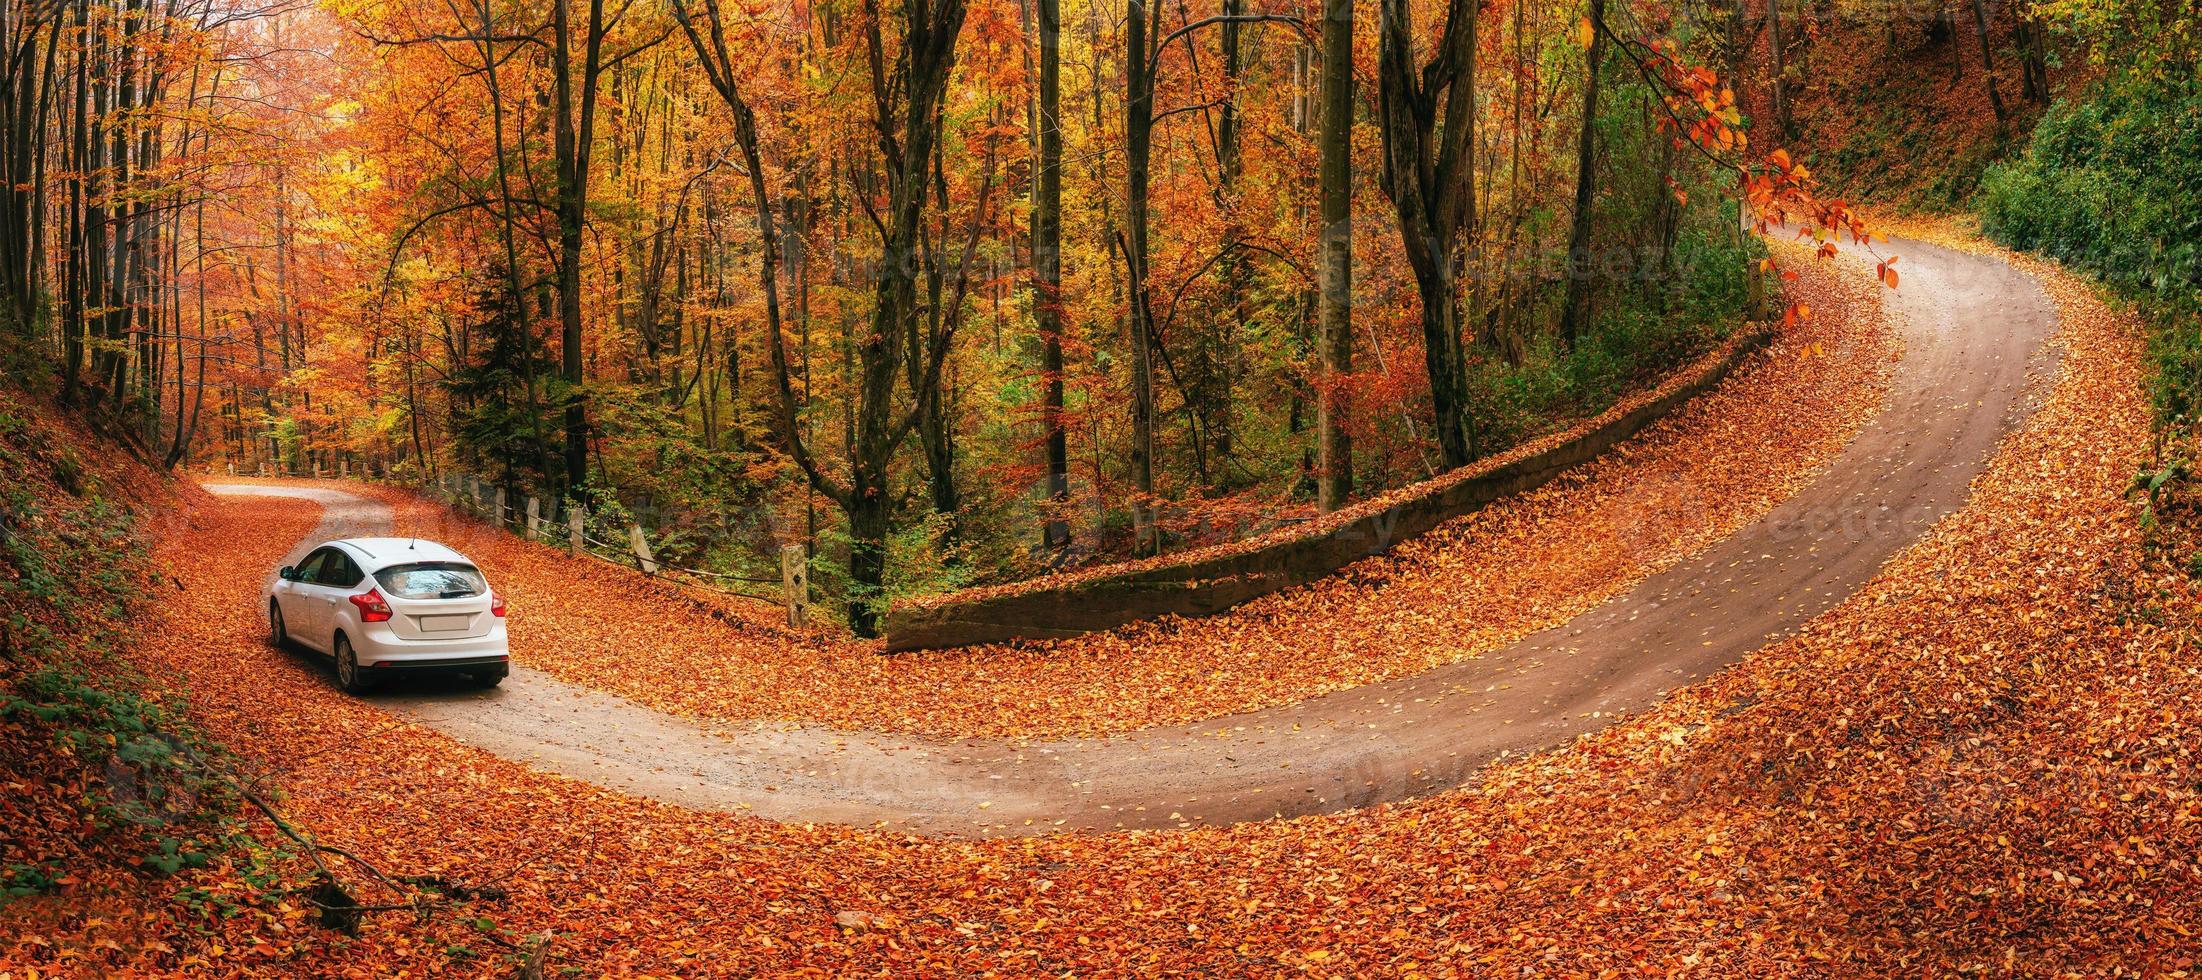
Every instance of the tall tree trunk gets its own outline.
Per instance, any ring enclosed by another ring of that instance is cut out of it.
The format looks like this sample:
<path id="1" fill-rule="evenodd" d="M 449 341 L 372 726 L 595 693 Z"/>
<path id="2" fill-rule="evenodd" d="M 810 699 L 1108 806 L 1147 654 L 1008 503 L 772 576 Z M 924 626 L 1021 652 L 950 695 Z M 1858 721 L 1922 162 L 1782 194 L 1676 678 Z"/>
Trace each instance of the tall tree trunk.
<path id="1" fill-rule="evenodd" d="M 108 333 L 112 319 L 104 312 L 111 298 L 108 291 L 110 204 L 117 197 L 107 155 L 108 141 L 106 133 L 112 77 L 105 64 L 106 43 L 102 37 L 94 35 L 87 55 L 97 67 L 91 83 L 90 116 L 85 137 L 88 153 L 83 164 L 87 185 L 84 254 L 84 304 L 91 385 L 103 384 L 111 372 L 113 348 Z"/>
<path id="2" fill-rule="evenodd" d="M 46 238 L 48 231 L 47 212 L 48 162 L 51 151 L 46 136 L 57 81 L 56 66 L 62 27 L 66 18 L 56 9 L 46 45 L 43 79 L 31 132 L 39 134 L 29 149 L 31 156 L 30 170 L 29 239 L 26 258 L 28 265 L 25 295 L 21 299 L 26 317 L 35 317 L 40 311 L 50 311 L 50 297 L 46 296 Z"/>
<path id="3" fill-rule="evenodd" d="M 206 329 L 205 234 L 205 200 L 203 194 L 193 207 L 196 302 L 196 330 L 198 342 L 196 380 L 192 393 L 188 420 L 184 419 L 179 402 L 179 423 L 165 465 L 172 469 L 188 455 L 190 440 L 196 431 L 206 383 L 207 338 Z M 209 94 L 210 99 L 219 90 L 220 74 L 217 70 Z M 210 146 L 212 127 L 207 127 L 202 146 Z M 179 387 L 182 383 L 183 370 L 179 357 L 178 373 Z"/>
<path id="4" fill-rule="evenodd" d="M 1977 37 L 1982 57 L 1984 84 L 1998 125 L 2008 122 L 2007 110 L 2001 98 L 1996 79 L 1990 30 L 1990 21 L 1984 0 L 1972 0 Z"/>
<path id="5" fill-rule="evenodd" d="M 1243 163 L 1240 94 L 1244 71 L 1245 0 L 1224 0 L 1220 40 L 1225 91 L 1215 130 L 1219 209 L 1226 221 L 1225 251 L 1218 272 L 1225 296 L 1223 314 L 1204 335 L 1201 347 L 1204 362 L 1200 376 L 1201 408 L 1205 421 L 1207 450 L 1202 455 L 1203 481 L 1214 488 L 1228 483 L 1234 439 L 1234 387 L 1240 348 L 1248 319 L 1247 301 L 1249 269 L 1245 251 L 1236 244 L 1246 233 L 1240 203 Z"/>
<path id="6" fill-rule="evenodd" d="M 1159 544 L 1152 529 L 1154 388 L 1152 318 L 1149 296 L 1149 192 L 1154 101 L 1150 31 L 1150 0 L 1128 0 L 1125 40 L 1126 62 L 1125 142 L 1127 239 L 1125 251 L 1129 291 L 1131 386 L 1129 461 L 1137 500 L 1133 508 L 1135 547 L 1141 554 L 1155 551 Z"/>
<path id="7" fill-rule="evenodd" d="M 1767 17 L 1771 56 L 1771 98 L 1778 138 L 1787 139 L 1793 131 L 1786 81 L 1786 43 L 1781 21 L 1780 0 L 1767 0 Z"/>
<path id="8" fill-rule="evenodd" d="M 587 190 L 594 125 L 596 96 L 602 65 L 602 45 L 605 33 L 602 0 L 589 0 L 577 107 L 572 62 L 573 39 L 567 0 L 552 0 L 553 121 L 559 260 L 557 287 L 562 349 L 561 373 L 564 386 L 565 474 L 568 494 L 578 493 L 587 480 L 587 418 L 583 393 L 583 343 L 581 257 L 586 218 Z"/>
<path id="9" fill-rule="evenodd" d="M 131 327 L 136 313 L 131 290 L 135 229 L 129 130 L 135 95 L 137 58 L 132 41 L 137 0 L 128 0 L 119 33 L 110 39 L 116 68 L 105 108 L 108 177 L 103 219 L 108 230 L 101 338 L 103 367 L 98 373 L 119 418 L 130 389 L 128 376 L 133 344 Z"/>
<path id="10" fill-rule="evenodd" d="M 1379 32 L 1379 97 L 1384 145 L 1384 187 L 1399 220 L 1403 246 L 1422 304 L 1420 319 L 1438 443 L 1447 469 L 1467 464 L 1474 454 L 1468 406 L 1465 354 L 1458 321 L 1456 275 L 1464 239 L 1474 238 L 1475 71 L 1475 0 L 1449 0 L 1447 19 L 1428 64 L 1416 65 L 1408 0 L 1381 0 Z"/>
<path id="11" fill-rule="evenodd" d="M 1949 4 L 1949 0 L 1935 0 L 1935 9 L 1927 30 L 1929 41 L 1936 45 L 1948 44 L 1952 72 L 1951 80 L 1953 84 L 1963 78 L 1963 44 L 1955 43 L 1957 36 L 1955 22 L 1956 16 Z"/>
<path id="12" fill-rule="evenodd" d="M 67 158 L 70 193 L 64 276 L 64 307 L 61 332 L 64 350 L 62 401 L 73 403 L 81 382 L 81 372 L 86 358 L 85 341 L 87 293 L 90 197 L 87 186 L 90 169 L 88 132 L 89 72 L 89 45 L 86 27 L 88 4 L 78 4 L 74 32 L 81 45 L 74 62 L 73 109 Z"/>
<path id="13" fill-rule="evenodd" d="M 499 230 L 506 286 L 519 327 L 521 378 L 524 391 L 529 441 L 542 456 L 535 463 L 546 476 L 553 470 L 545 436 L 536 353 L 540 340 L 519 257 L 517 205 L 512 186 L 511 168 L 507 161 L 505 109 L 499 72 L 499 57 L 491 38 L 496 37 L 496 24 L 489 0 L 477 0 L 475 7 L 480 33 L 476 42 L 490 118 L 492 141 L 492 165 L 500 200 Z"/>
<path id="14" fill-rule="evenodd" d="M 919 240 L 926 203 L 927 166 L 940 136 L 942 103 L 965 10 L 962 0 L 907 0 L 904 9 L 904 49 L 893 63 L 898 78 L 884 78 L 883 39 L 876 30 L 869 35 L 877 116 L 874 121 L 887 174 L 887 199 L 881 269 L 874 290 L 871 331 L 857 342 L 860 379 L 856 442 L 853 448 L 848 512 L 852 526 L 850 624 L 860 636 L 876 636 L 882 612 L 891 487 L 889 468 L 895 449 L 919 420 L 916 412 L 897 418 L 893 394 L 905 323 L 916 314 L 916 276 L 920 267 Z M 938 384 L 947 348 L 945 334 L 927 356 L 927 368 L 911 398 L 921 409 Z M 894 89 L 902 91 L 901 112 L 895 112 Z M 880 18 L 873 0 L 865 0 L 875 22 Z"/>
<path id="15" fill-rule="evenodd" d="M 1604 23 L 1605 0 L 1589 0 L 1589 16 L 1593 31 L 1586 55 L 1586 78 L 1577 152 L 1577 169 L 1572 224 L 1566 266 L 1567 276 L 1566 295 L 1560 327 L 1561 340 L 1564 347 L 1572 350 L 1588 319 L 1591 279 L 1596 265 L 1590 253 L 1596 170 L 1596 121 L 1599 108 L 1600 79 L 1607 33 Z"/>
<path id="16" fill-rule="evenodd" d="M 902 5 L 902 49 L 889 57 L 883 32 L 875 28 L 867 37 L 874 114 L 871 121 L 885 173 L 885 206 L 878 218 L 883 237 L 869 330 L 850 341 L 855 396 L 848 434 L 849 474 L 845 481 L 829 474 L 811 452 L 798 417 L 793 381 L 781 329 L 775 273 L 779 248 L 753 114 L 740 92 L 735 61 L 727 50 L 718 0 L 696 0 L 703 16 L 700 26 L 688 0 L 674 0 L 675 15 L 734 121 L 736 142 L 747 168 L 764 252 L 762 279 L 782 441 L 812 488 L 833 500 L 846 516 L 850 535 L 848 618 L 858 636 L 878 635 L 893 509 L 889 470 L 895 451 L 919 421 L 926 402 L 938 388 L 952 338 L 954 320 L 935 332 L 907 410 L 897 404 L 897 375 L 906 368 L 903 349 L 916 309 L 916 278 L 921 268 L 920 237 L 927 204 L 927 171 L 941 133 L 941 108 L 966 11 L 963 0 L 910 0 Z M 865 13 L 876 26 L 882 16 L 875 0 L 865 0 Z"/>
<path id="17" fill-rule="evenodd" d="M 1350 411 L 1345 385 L 1353 369 L 1351 164 L 1350 149 L 1353 118 L 1353 0 L 1324 0 L 1323 49 L 1320 86 L 1319 179 L 1319 244 L 1320 315 L 1318 344 L 1322 363 L 1322 389 L 1317 400 L 1317 491 L 1320 510 L 1328 513 L 1344 505 L 1353 491 L 1352 440 L 1344 423 Z"/>
<path id="18" fill-rule="evenodd" d="M 42 241 L 46 151 L 48 141 L 47 112 L 54 86 L 56 58 L 65 7 L 27 4 L 0 18 L 0 55 L 13 48 L 13 56 L 0 65 L 0 86 L 5 96 L 5 118 L 0 120 L 0 210 L 6 228 L 0 231 L 0 260 L 5 266 L 0 288 L 4 291 L 8 331 L 21 338 L 31 337 L 41 300 Z"/>
<path id="19" fill-rule="evenodd" d="M 2045 104 L 2050 97 L 2043 32 L 2039 14 L 2033 10 L 2031 4 L 2021 3 L 2014 9 L 2016 43 L 2021 61 L 2023 93 L 2024 97 L 2037 103 Z"/>
<path id="20" fill-rule="evenodd" d="M 925 461 L 933 511 L 948 521 L 941 543 L 953 543 L 958 537 L 957 520 L 960 502 L 955 480 L 953 426 L 950 418 L 952 386 L 946 378 L 931 387 L 925 386 L 926 355 L 937 342 L 946 320 L 960 315 L 960 310 L 946 310 L 944 300 L 945 263 L 937 236 L 921 232 L 919 242 L 925 277 L 924 314 L 906 319 L 909 333 L 905 343 L 905 363 L 911 392 L 923 392 L 916 431 Z M 940 149 L 937 142 L 933 163 L 938 206 L 944 214 L 948 210 Z M 962 291 L 959 287 L 956 296 L 945 301 L 960 306 Z"/>
<path id="21" fill-rule="evenodd" d="M 177 327 L 179 406 L 175 434 L 164 465 L 171 470 L 188 456 L 191 441 L 196 434 L 206 386 L 207 344 L 207 309 L 205 208 L 207 195 L 200 193 L 192 203 L 194 284 L 196 295 L 196 378 L 192 387 L 188 418 L 184 416 L 182 347 L 180 312 Z M 225 67 L 219 66 L 212 72 L 204 97 L 210 103 L 219 98 Z M 204 125 L 197 132 L 202 155 L 211 157 L 214 126 Z M 200 99 L 195 68 L 188 105 L 196 106 Z M 187 153 L 192 134 L 188 122 L 178 148 L 180 153 Z M 181 271 L 178 262 L 172 264 L 173 271 Z M 177 240 L 181 239 L 179 214 Z"/>
<path id="22" fill-rule="evenodd" d="M 1062 136 L 1060 122 L 1061 23 L 1060 0 L 1037 0 L 1037 22 L 1039 38 L 1038 157 L 1033 218 L 1033 268 L 1036 297 L 1036 325 L 1042 345 L 1042 424 L 1044 429 L 1046 468 L 1046 496 L 1051 505 L 1060 507 L 1069 496 L 1067 438 L 1064 426 L 1064 353 L 1062 337 L 1064 326 L 1061 277 L 1061 242 Z M 1058 550 L 1070 544 L 1069 523 L 1052 512 L 1041 529 L 1043 546 Z"/>

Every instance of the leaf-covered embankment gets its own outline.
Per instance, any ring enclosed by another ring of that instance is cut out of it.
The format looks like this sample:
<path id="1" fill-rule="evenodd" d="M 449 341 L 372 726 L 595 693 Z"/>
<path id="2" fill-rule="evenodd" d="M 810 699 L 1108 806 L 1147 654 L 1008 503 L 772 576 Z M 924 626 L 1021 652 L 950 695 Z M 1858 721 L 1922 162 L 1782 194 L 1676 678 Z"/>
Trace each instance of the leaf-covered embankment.
<path id="1" fill-rule="evenodd" d="M 216 914 L 239 881 L 229 868 L 244 841 L 233 818 L 240 801 L 208 769 L 222 754 L 189 719 L 179 693 L 150 680 L 126 652 L 141 639 L 145 611 L 151 604 L 179 602 L 177 582 L 148 557 L 151 538 L 180 532 L 178 514 L 206 497 L 134 461 L 125 450 L 47 405 L 42 395 L 0 391 L 0 829 L 0 930 L 42 961 L 70 967 L 74 955 L 96 950 L 54 944 L 36 924 L 75 921 L 114 902 L 129 911 L 168 904 L 181 919 Z"/>

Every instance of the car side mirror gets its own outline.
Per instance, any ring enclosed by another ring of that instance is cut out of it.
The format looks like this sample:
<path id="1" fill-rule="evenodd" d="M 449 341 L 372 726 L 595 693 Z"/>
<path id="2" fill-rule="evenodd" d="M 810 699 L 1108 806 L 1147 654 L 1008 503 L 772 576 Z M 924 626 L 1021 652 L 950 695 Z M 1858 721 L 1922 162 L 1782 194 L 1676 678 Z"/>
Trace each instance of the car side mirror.
<path id="1" fill-rule="evenodd" d="M 279 578 L 284 581 L 294 581 L 296 575 L 295 566 L 286 565 L 281 567 L 278 574 Z"/>

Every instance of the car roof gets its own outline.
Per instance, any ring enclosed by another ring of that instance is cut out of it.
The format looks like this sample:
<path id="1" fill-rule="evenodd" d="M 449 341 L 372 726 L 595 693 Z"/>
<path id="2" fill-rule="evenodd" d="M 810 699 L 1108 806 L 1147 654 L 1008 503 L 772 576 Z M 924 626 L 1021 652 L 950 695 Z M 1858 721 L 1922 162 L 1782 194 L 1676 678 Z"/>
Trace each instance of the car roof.
<path id="1" fill-rule="evenodd" d="M 370 572 L 394 565 L 421 562 L 448 561 L 472 564 L 468 558 L 447 546 L 425 539 L 391 537 L 342 538 L 327 544 L 343 546 L 364 560 L 362 569 Z"/>

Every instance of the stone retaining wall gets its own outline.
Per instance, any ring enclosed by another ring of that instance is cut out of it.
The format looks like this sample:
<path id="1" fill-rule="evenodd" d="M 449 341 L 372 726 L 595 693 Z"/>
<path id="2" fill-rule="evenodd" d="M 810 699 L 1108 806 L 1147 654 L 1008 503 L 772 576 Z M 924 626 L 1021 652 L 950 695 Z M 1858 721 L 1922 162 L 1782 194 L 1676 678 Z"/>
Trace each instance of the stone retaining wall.
<path id="1" fill-rule="evenodd" d="M 889 610 L 886 630 L 888 651 L 898 651 L 1068 637 L 1168 615 L 1199 616 L 1216 613 L 1257 597 L 1312 582 L 1505 497 L 1539 487 L 1570 468 L 1606 452 L 1724 379 L 1747 355 L 1772 341 L 1774 330 L 1759 329 L 1733 339 L 1665 383 L 1654 395 L 1613 411 L 1543 448 L 1474 465 L 1354 506 L 1269 539 L 1186 552 L 1182 560 L 1130 564 L 1117 572 L 1104 568 L 1002 591 L 984 591 L 963 599 L 954 594 Z"/>

